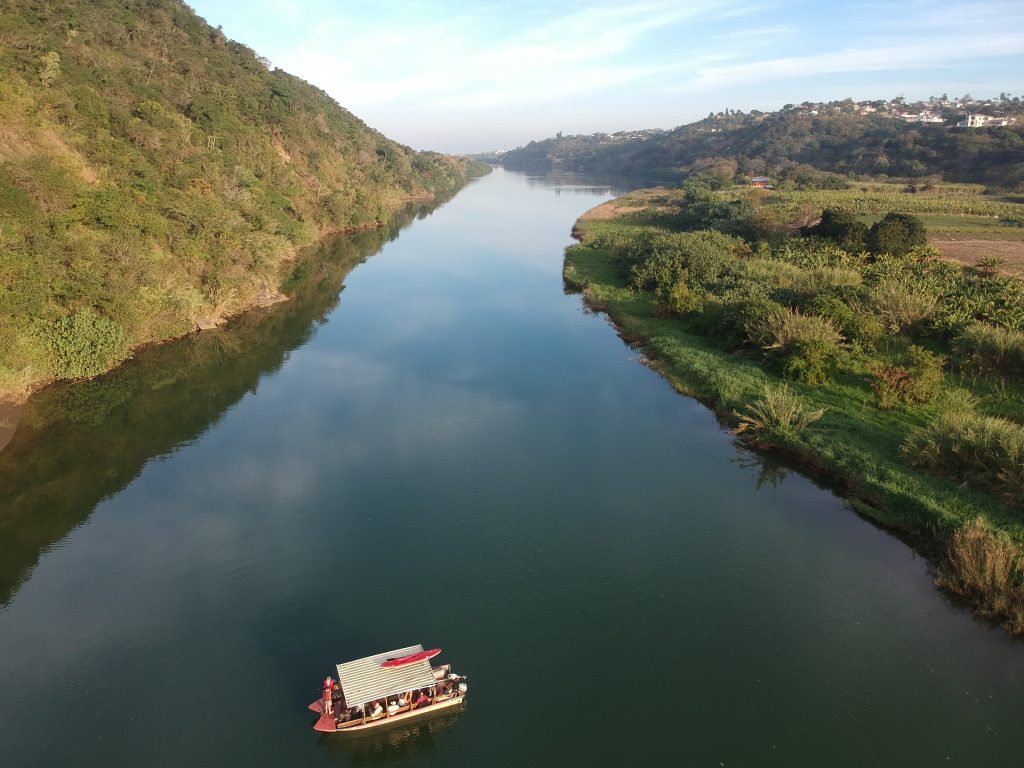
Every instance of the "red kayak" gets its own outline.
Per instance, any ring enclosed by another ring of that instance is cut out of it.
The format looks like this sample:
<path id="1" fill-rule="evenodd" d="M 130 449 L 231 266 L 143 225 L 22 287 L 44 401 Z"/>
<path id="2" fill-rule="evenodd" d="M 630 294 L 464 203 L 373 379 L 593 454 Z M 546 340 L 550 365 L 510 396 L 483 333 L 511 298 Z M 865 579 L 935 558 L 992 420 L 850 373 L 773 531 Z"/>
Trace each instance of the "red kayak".
<path id="1" fill-rule="evenodd" d="M 389 659 L 381 664 L 381 668 L 393 668 L 400 667 L 429 659 L 441 653 L 441 649 L 432 649 L 420 652 L 404 657 L 393 659 Z"/>

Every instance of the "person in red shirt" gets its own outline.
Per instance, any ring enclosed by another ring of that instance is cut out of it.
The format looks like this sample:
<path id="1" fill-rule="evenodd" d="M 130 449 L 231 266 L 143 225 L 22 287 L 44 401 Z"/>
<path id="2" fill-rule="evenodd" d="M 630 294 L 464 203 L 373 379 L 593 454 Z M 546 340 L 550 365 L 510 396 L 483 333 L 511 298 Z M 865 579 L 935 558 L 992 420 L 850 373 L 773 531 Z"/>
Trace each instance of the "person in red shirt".
<path id="1" fill-rule="evenodd" d="M 333 692 L 334 682 L 332 678 L 329 676 L 324 680 L 323 687 L 323 700 L 324 712 L 329 715 L 333 713 L 332 690 Z"/>

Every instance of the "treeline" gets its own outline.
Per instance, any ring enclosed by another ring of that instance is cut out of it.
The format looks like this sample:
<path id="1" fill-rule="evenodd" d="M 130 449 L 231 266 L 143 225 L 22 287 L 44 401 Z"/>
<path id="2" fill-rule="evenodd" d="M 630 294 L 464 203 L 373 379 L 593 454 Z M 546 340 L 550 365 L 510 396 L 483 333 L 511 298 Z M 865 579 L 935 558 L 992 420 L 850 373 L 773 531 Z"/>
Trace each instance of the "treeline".
<path id="1" fill-rule="evenodd" d="M 40 380 L 94 375 L 125 357 L 136 344 L 175 337 L 192 329 L 197 316 L 223 317 L 276 294 L 286 263 L 300 247 L 325 232 L 379 226 L 402 201 L 452 192 L 479 168 L 470 162 L 412 150 L 375 132 L 317 88 L 282 71 L 207 24 L 180 0 L 66 0 L 3 4 L 0 16 L 0 327 L 0 395 L 23 392 Z"/>
<path id="2" fill-rule="evenodd" d="M 818 115 L 789 110 L 774 113 L 734 113 L 724 119 L 712 117 L 654 136 L 619 140 L 603 134 L 549 138 L 505 153 L 497 160 L 507 168 L 522 170 L 561 170 L 623 174 L 650 178 L 690 176 L 701 173 L 726 185 L 762 174 L 784 181 L 790 178 L 797 187 L 836 184 L 836 179 L 823 176 L 822 172 L 857 177 L 888 177 L 912 179 L 939 177 L 946 180 L 973 182 L 1012 190 L 1024 186 L 1024 126 L 1016 125 L 978 129 L 906 122 L 897 118 L 839 110 Z"/>

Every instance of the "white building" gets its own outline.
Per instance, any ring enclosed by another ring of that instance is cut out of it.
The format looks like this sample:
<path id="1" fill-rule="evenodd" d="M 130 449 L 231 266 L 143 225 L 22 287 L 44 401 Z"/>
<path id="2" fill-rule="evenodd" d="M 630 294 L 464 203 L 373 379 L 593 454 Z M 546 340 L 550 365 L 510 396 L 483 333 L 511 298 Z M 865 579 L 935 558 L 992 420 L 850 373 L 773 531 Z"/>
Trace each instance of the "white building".
<path id="1" fill-rule="evenodd" d="M 981 114 L 967 114 L 961 120 L 957 122 L 957 127 L 966 127 L 968 128 L 975 127 L 1004 126 L 1009 125 L 1011 121 L 1006 118 L 999 118 Z"/>

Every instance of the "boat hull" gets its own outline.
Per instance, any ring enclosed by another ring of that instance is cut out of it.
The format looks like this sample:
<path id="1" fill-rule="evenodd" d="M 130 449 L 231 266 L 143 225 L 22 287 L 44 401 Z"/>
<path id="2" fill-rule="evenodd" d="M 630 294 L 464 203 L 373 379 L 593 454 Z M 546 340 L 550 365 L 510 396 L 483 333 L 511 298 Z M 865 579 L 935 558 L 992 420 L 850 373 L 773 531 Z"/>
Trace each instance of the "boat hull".
<path id="1" fill-rule="evenodd" d="M 391 716 L 383 716 L 378 719 L 362 723 L 359 719 L 344 727 L 330 727 L 333 723 L 333 718 L 322 717 L 314 729 L 323 732 L 346 734 L 363 734 L 379 731 L 391 726 L 414 721 L 437 713 L 448 712 L 464 703 L 465 696 L 461 695 L 414 710 L 399 713 Z"/>

